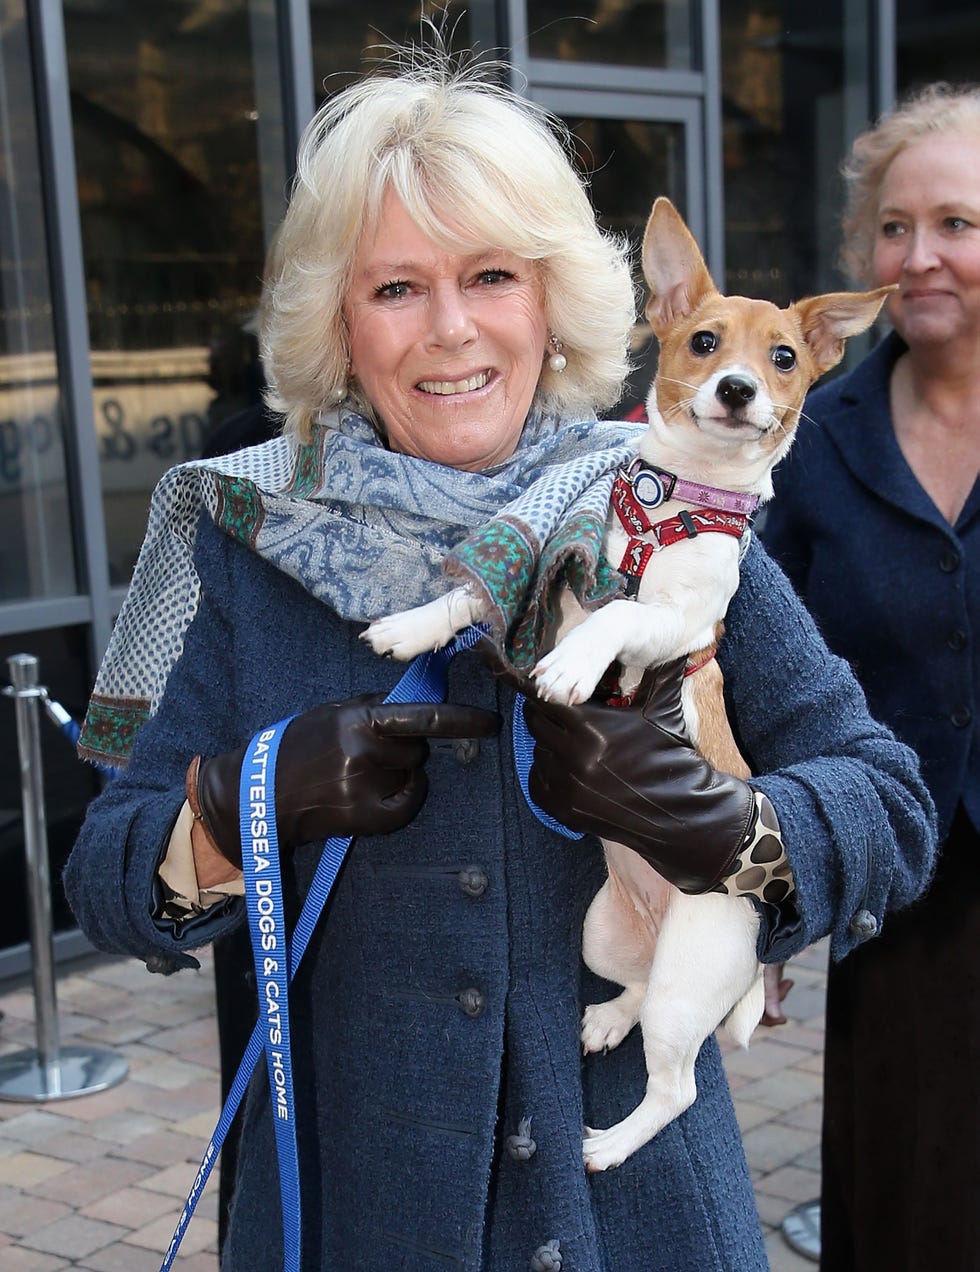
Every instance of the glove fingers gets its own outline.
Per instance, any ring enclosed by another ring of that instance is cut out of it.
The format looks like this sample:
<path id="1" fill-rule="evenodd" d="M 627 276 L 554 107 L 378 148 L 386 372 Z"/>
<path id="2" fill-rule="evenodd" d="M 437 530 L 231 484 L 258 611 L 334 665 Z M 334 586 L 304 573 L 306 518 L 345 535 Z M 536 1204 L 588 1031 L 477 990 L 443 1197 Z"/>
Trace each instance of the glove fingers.
<path id="1" fill-rule="evenodd" d="M 414 769 L 405 775 L 406 780 L 399 789 L 380 799 L 377 806 L 375 833 L 385 833 L 399 829 L 412 820 L 422 808 L 428 792 L 428 782 L 424 769 Z"/>
<path id="2" fill-rule="evenodd" d="M 539 699 L 528 699 L 524 713 L 528 730 L 540 748 L 560 752 L 569 745 L 570 734 L 580 732 L 582 724 L 586 723 L 581 707 L 566 707 L 544 702 Z"/>
<path id="3" fill-rule="evenodd" d="M 433 737 L 456 738 L 490 737 L 499 732 L 501 721 L 499 715 L 495 712 L 461 704 L 447 703 L 426 704 L 422 703 L 383 703 L 368 709 L 368 716 L 373 733 L 381 737 L 394 738 L 418 738 Z"/>

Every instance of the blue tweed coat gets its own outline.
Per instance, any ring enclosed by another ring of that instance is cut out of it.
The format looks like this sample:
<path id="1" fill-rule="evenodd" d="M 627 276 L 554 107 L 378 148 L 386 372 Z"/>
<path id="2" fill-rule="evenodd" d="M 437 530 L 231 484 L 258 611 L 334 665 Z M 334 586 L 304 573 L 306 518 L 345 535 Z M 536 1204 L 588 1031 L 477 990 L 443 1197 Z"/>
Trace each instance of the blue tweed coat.
<path id="1" fill-rule="evenodd" d="M 507 724 L 499 737 L 478 750 L 435 744 L 429 764 L 430 794 L 422 813 L 404 832 L 356 841 L 291 995 L 307 1272 L 444 1272 L 448 1268 L 504 1272 L 559 1265 L 536 1251 L 559 1252 L 563 1272 L 751 1272 L 767 1268 L 748 1172 L 715 1040 L 706 1041 L 697 1065 L 699 1096 L 693 1107 L 618 1170 L 587 1177 L 581 1159 L 582 1125 L 605 1126 L 634 1107 L 645 1085 L 640 1039 L 633 1035 L 616 1052 L 582 1061 L 578 1039 L 581 1004 L 607 990 L 580 963 L 580 930 L 585 911 L 603 876 L 597 841 L 569 842 L 537 823 L 520 796 Z M 159 712 L 140 732 L 129 768 L 94 802 L 66 870 L 66 888 L 81 926 L 102 949 L 194 966 L 189 950 L 241 920 L 234 901 L 179 931 L 152 918 L 156 862 L 183 799 L 183 775 L 190 756 L 234 748 L 264 724 L 327 700 L 392 686 L 400 669 L 375 657 L 346 623 L 204 518 L 195 551 L 204 594 Z M 799 910 L 770 926 L 767 957 L 783 957 L 831 931 L 838 953 L 853 946 L 852 916 L 908 903 L 927 882 L 933 849 L 932 811 L 912 753 L 871 720 L 847 666 L 827 652 L 783 577 L 754 543 L 730 615 L 724 663 L 740 737 L 782 821 L 799 888 Z M 249 1091 L 235 1205 L 223 1265 L 234 1272 L 278 1272 L 282 1258 L 278 1191 L 267 1081 L 263 1071 Z M 451 669 L 450 698 L 511 714 L 512 696 L 465 653 Z M 315 866 L 311 845 L 286 860 L 283 877 L 293 915 Z M 526 1118 L 537 1150 L 525 1161 L 514 1145 Z"/>
<path id="2" fill-rule="evenodd" d="M 896 441 L 889 403 L 890 371 L 906 346 L 893 332 L 847 375 L 819 387 L 808 396 L 795 447 L 774 474 L 776 497 L 768 507 L 763 536 L 819 622 L 829 644 L 848 658 L 864 686 L 872 711 L 917 751 L 939 814 L 941 840 L 945 837 L 961 799 L 974 826 L 980 828 L 980 759 L 977 700 L 980 689 L 980 567 L 980 479 L 976 482 L 955 526 L 950 526 L 911 471 Z M 849 603 L 852 590 L 862 598 L 859 606 Z M 928 672 L 928 694 L 921 693 Z"/>

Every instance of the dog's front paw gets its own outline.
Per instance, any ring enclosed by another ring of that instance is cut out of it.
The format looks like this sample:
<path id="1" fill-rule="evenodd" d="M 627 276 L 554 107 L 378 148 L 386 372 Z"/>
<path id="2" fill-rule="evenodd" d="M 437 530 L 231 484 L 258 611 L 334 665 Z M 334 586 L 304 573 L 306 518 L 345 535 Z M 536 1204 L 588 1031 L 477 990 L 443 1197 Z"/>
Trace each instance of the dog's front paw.
<path id="1" fill-rule="evenodd" d="M 417 621 L 416 611 L 408 610 L 375 620 L 360 634 L 360 638 L 370 645 L 375 653 L 402 661 L 408 661 L 419 654 L 438 647 L 439 642 L 428 628 Z"/>
<path id="2" fill-rule="evenodd" d="M 587 701 L 595 690 L 605 666 L 596 673 L 594 668 L 577 657 L 573 651 L 566 651 L 563 642 L 536 665 L 532 673 L 540 697 L 546 701 L 564 705 L 576 705 Z"/>

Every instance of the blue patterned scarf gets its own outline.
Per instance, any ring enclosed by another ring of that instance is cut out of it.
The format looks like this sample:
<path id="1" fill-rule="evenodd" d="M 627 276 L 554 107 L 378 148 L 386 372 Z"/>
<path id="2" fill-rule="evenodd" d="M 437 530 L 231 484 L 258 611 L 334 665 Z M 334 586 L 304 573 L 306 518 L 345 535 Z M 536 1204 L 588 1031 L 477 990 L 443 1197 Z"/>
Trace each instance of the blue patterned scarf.
<path id="1" fill-rule="evenodd" d="M 146 535 L 131 584 L 100 670 L 79 743 L 80 754 L 97 762 L 119 766 L 127 761 L 137 727 L 156 710 L 198 604 L 201 586 L 192 560 L 199 516 L 205 509 L 219 527 L 302 584 L 309 593 L 349 620 L 363 622 L 429 601 L 460 582 L 469 581 L 484 594 L 497 643 L 517 668 L 532 664 L 559 585 L 568 584 L 587 608 L 601 603 L 617 592 L 621 581 L 600 554 L 613 478 L 633 456 L 644 426 L 622 422 L 570 421 L 534 413 L 528 418 L 517 452 L 505 464 L 473 474 L 385 450 L 368 421 L 347 409 L 325 416 L 309 445 L 282 438 L 220 458 L 183 464 L 167 472 L 153 492 Z"/>

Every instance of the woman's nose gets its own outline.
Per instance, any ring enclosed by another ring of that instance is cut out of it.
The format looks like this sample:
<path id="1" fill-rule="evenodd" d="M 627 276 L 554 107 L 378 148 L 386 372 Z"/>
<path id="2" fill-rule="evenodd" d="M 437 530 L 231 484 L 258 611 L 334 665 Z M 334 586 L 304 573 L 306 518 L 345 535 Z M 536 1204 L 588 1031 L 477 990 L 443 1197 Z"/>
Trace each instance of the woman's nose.
<path id="1" fill-rule="evenodd" d="M 430 327 L 429 338 L 434 345 L 446 349 L 459 349 L 477 337 L 477 326 L 464 293 L 455 285 L 433 288 L 430 298 Z"/>
<path id="2" fill-rule="evenodd" d="M 932 236 L 927 230 L 915 229 L 908 240 L 908 248 L 903 264 L 905 271 L 914 273 L 923 272 L 936 266 L 939 262 L 939 255 L 936 249 Z"/>

